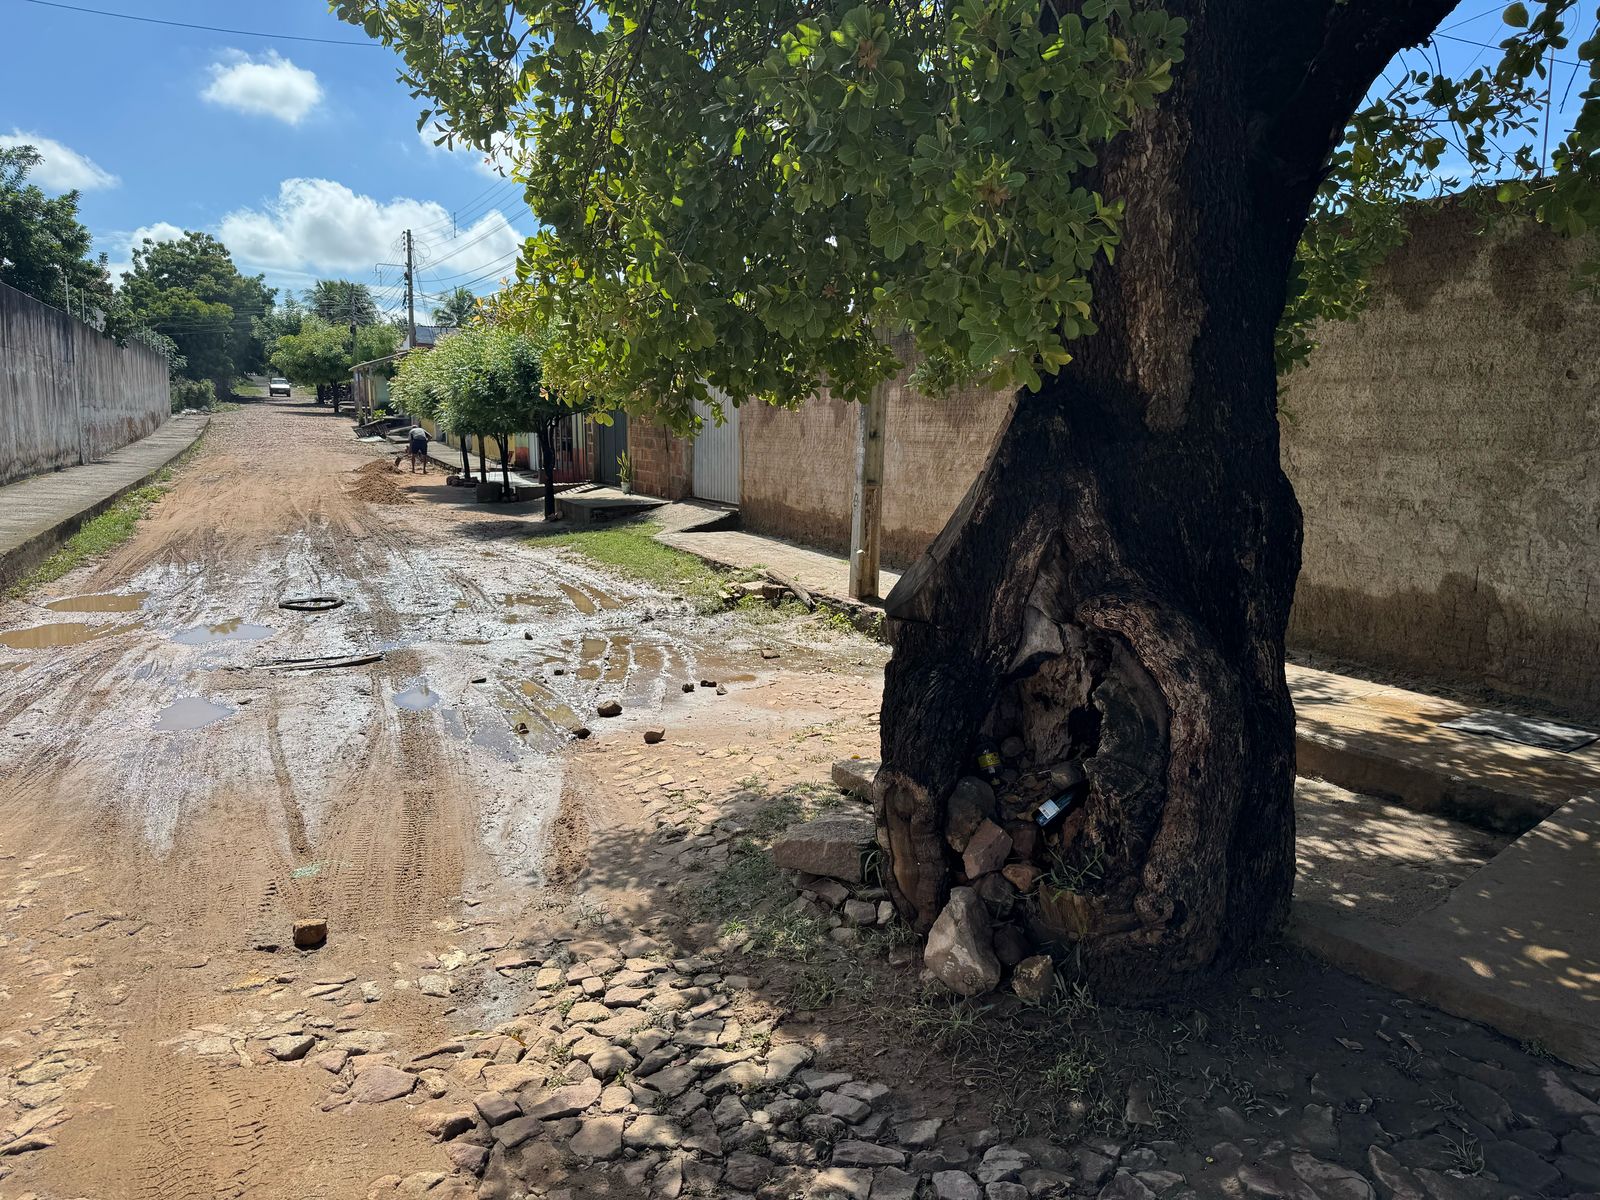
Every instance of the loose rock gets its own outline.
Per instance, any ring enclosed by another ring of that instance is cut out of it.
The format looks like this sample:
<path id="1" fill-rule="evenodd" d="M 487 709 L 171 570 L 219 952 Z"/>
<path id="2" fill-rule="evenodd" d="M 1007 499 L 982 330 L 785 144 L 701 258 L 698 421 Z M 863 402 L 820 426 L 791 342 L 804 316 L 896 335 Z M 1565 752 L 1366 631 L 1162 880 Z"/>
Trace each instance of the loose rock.
<path id="1" fill-rule="evenodd" d="M 924 952 L 924 963 L 940 982 L 963 996 L 975 996 L 991 990 L 999 983 L 1001 969 L 991 946 L 988 915 L 981 901 L 971 888 L 958 887 L 951 890 L 949 900 L 930 931 Z"/>

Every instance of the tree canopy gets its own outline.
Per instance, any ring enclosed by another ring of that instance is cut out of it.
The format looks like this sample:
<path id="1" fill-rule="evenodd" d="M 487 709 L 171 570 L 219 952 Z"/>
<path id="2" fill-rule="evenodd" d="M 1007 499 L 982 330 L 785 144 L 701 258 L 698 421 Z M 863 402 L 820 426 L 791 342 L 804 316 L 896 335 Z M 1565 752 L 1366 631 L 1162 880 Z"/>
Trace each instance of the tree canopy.
<path id="1" fill-rule="evenodd" d="M 478 297 L 467 287 L 457 287 L 447 294 L 433 312 L 434 322 L 442 327 L 458 328 L 467 324 L 478 314 Z"/>
<path id="2" fill-rule="evenodd" d="M 382 359 L 396 352 L 401 340 L 400 329 L 388 324 L 357 326 L 353 359 L 351 335 L 347 324 L 331 323 L 313 314 L 306 314 L 300 319 L 298 331 L 277 336 L 270 357 L 271 365 L 292 382 L 308 387 L 330 386 L 349 381 L 355 364 Z"/>
<path id="3" fill-rule="evenodd" d="M 43 159 L 32 146 L 0 147 L 0 281 L 53 305 L 63 308 L 70 288 L 73 310 L 93 311 L 112 311 L 112 289 L 105 256 L 91 257 L 92 236 L 78 219 L 79 192 L 73 190 L 52 198 L 26 179 Z"/>
<path id="4" fill-rule="evenodd" d="M 546 369 L 568 385 L 651 406 L 680 422 L 709 389 L 793 405 L 828 380 L 836 394 L 859 397 L 894 367 L 884 334 L 908 327 L 926 359 L 925 379 L 936 386 L 979 375 L 1034 387 L 1069 360 L 1071 341 L 1096 329 L 1089 271 L 1115 254 L 1122 229 L 1122 202 L 1081 185 L 1102 147 L 1158 100 L 1183 52 L 1185 24 L 1135 0 L 1091 0 L 1066 13 L 1033 0 L 963 0 L 943 7 L 690 0 L 668 7 L 644 0 L 465 0 L 336 0 L 338 12 L 403 53 L 406 79 L 432 106 L 422 119 L 480 148 L 508 135 L 532 151 L 519 170 L 543 226 L 524 254 L 530 321 L 559 321 Z M 1596 225 L 1600 97 L 1596 36 L 1573 45 L 1589 21 L 1572 0 L 1509 5 L 1499 61 L 1453 77 L 1423 55 L 1355 117 L 1334 155 L 1295 267 L 1278 349 L 1281 366 L 1304 359 L 1313 322 L 1359 310 L 1369 268 L 1404 236 L 1400 204 L 1432 187 L 1462 182 L 1439 171 L 1447 156 L 1472 180 L 1496 179 L 1493 201 L 1572 233 Z M 1578 121 L 1541 156 L 1531 136 L 1553 54 L 1575 52 L 1586 73 Z"/>
<path id="5" fill-rule="evenodd" d="M 365 326 L 375 325 L 380 322 L 380 312 L 369 288 L 364 284 L 346 280 L 325 279 L 317 281 L 305 294 L 304 301 L 307 308 L 324 321 L 337 324 Z"/>
<path id="6" fill-rule="evenodd" d="M 265 366 L 267 348 L 257 329 L 256 320 L 271 311 L 275 290 L 267 287 L 262 276 L 244 276 L 237 269 L 225 245 L 209 235 L 191 230 L 178 240 L 157 242 L 147 238 L 133 253 L 133 265 L 118 294 L 130 320 L 171 338 L 187 362 L 182 371 L 188 378 L 213 380 L 220 395 L 226 395 L 237 377 Z"/>

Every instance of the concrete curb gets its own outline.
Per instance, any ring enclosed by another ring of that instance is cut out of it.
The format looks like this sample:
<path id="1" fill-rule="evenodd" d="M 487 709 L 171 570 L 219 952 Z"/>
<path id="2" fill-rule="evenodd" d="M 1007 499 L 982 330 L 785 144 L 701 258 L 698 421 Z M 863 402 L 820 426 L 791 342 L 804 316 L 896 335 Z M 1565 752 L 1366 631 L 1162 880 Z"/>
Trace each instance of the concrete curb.
<path id="1" fill-rule="evenodd" d="M 88 521 L 104 512 L 129 493 L 148 484 L 179 458 L 190 451 L 210 426 L 209 415 L 198 427 L 192 438 L 138 478 L 64 516 L 51 526 L 9 550 L 0 553 L 0 593 L 6 592 L 20 579 L 49 557 Z"/>
<path id="2" fill-rule="evenodd" d="M 1375 796 L 1416 812 L 1443 816 L 1491 831 L 1520 835 L 1552 814 L 1562 803 L 1498 787 L 1479 778 L 1454 774 L 1430 764 L 1406 760 L 1379 746 L 1364 746 L 1355 741 L 1309 730 L 1301 723 L 1296 732 L 1296 772 L 1300 775 L 1318 778 L 1358 793 Z"/>
<path id="3" fill-rule="evenodd" d="M 1534 1000 L 1524 1004 L 1506 989 L 1473 980 L 1467 972 L 1445 971 L 1404 954 L 1401 930 L 1354 921 L 1296 905 L 1288 931 L 1289 939 L 1311 954 L 1337 968 L 1458 1017 L 1485 1024 L 1510 1037 L 1541 1043 L 1551 1054 L 1584 1071 L 1600 1070 L 1600 1034 L 1594 1027 L 1539 1010 Z"/>

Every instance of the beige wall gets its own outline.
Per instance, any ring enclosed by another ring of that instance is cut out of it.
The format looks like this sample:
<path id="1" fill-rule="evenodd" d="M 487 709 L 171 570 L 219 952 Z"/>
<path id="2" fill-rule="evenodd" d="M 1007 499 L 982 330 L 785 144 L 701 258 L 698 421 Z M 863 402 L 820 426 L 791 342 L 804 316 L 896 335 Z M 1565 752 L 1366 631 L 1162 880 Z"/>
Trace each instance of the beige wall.
<path id="1" fill-rule="evenodd" d="M 170 415 L 170 393 L 166 360 L 144 345 L 120 346 L 76 318 L 0 283 L 0 485 L 40 472 L 91 462 L 158 429 Z"/>
<path id="2" fill-rule="evenodd" d="M 741 408 L 741 518 L 746 528 L 840 551 L 848 550 L 852 477 L 858 416 L 855 406 L 824 394 L 795 412 L 753 403 Z M 944 525 L 983 464 L 1010 409 L 1011 396 L 974 388 L 935 400 L 921 396 L 904 383 L 904 375 L 890 387 L 887 407 L 882 558 L 887 566 L 900 567 L 914 560 Z"/>
<path id="3" fill-rule="evenodd" d="M 1305 511 L 1305 558 L 1292 621 L 1291 643 L 1429 677 L 1458 679 L 1512 696 L 1549 701 L 1587 718 L 1600 718 L 1600 309 L 1572 290 L 1573 271 L 1587 248 L 1530 227 L 1504 228 L 1480 237 L 1467 213 L 1448 209 L 1419 218 L 1411 241 L 1380 272 L 1374 302 L 1360 321 L 1326 330 L 1310 367 L 1287 380 L 1282 456 Z"/>
<path id="4" fill-rule="evenodd" d="M 1600 309 L 1570 287 L 1585 248 L 1531 227 L 1508 226 L 1481 236 L 1469 215 L 1449 209 L 1421 214 L 1411 240 L 1378 275 L 1375 301 L 1360 321 L 1327 329 L 1311 366 L 1287 380 L 1283 459 L 1305 512 L 1305 555 L 1289 637 L 1292 645 L 1419 677 L 1458 681 L 1600 721 Z M 742 410 L 742 515 L 747 528 L 842 551 L 847 549 L 856 413 L 826 395 L 795 413 L 750 404 Z M 911 562 L 942 527 L 985 459 L 1009 408 L 1009 397 L 980 392 L 932 401 L 899 386 L 890 400 L 886 430 L 885 560 L 894 567 Z"/>

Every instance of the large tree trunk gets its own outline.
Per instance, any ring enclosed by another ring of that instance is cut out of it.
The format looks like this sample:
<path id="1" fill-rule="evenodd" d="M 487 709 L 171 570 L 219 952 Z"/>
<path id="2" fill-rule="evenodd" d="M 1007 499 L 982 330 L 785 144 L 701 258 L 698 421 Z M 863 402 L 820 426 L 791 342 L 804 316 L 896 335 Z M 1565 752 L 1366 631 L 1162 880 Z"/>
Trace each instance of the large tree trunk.
<path id="1" fill-rule="evenodd" d="M 1431 30 L 1452 0 L 1333 0 L 1296 7 L 1241 0 L 1172 0 L 1164 7 L 1190 20 L 1185 58 L 1171 93 L 1103 155 L 1093 187 L 1128 204 L 1118 258 L 1094 272 L 1095 334 L 1074 345 L 1075 360 L 1038 394 L 1022 393 L 988 463 L 949 525 L 887 600 L 893 656 L 886 673 L 877 800 L 891 894 L 920 931 L 930 929 L 953 886 L 974 885 L 995 925 L 1002 960 L 1039 947 L 1070 959 L 1102 991 L 1132 999 L 1171 993 L 1229 963 L 1285 918 L 1293 877 L 1294 714 L 1284 679 L 1284 636 L 1300 555 L 1300 512 L 1279 461 L 1273 341 L 1292 253 L 1328 153 L 1368 83 L 1397 49 Z M 967 777 L 985 744 L 1005 750 L 994 798 Z M 1067 797 L 1066 815 L 1042 821 L 1040 803 Z M 980 814 L 999 828 L 971 832 Z"/>

